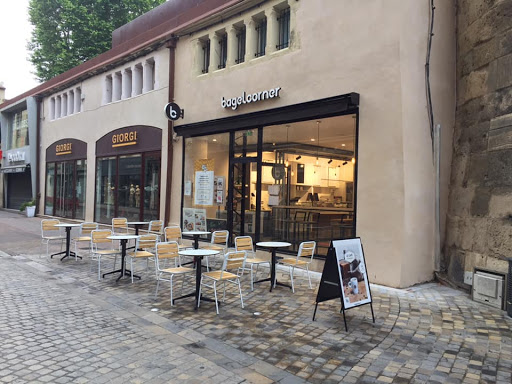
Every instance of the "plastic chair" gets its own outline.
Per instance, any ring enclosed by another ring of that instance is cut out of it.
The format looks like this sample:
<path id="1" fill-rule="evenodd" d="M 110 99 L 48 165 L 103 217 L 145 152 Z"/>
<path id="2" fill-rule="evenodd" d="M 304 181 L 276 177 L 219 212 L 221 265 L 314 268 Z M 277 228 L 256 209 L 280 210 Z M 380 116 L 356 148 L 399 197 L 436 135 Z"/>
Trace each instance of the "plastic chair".
<path id="1" fill-rule="evenodd" d="M 102 257 L 114 256 L 114 270 L 116 265 L 117 255 L 121 255 L 121 251 L 117 249 L 114 249 L 114 245 L 112 240 L 108 239 L 107 237 L 112 235 L 112 231 L 107 229 L 103 229 L 101 230 L 95 230 L 91 231 L 91 270 L 92 268 L 92 261 L 97 260 L 98 262 L 98 280 L 101 280 L 101 261 Z"/>
<path id="2" fill-rule="evenodd" d="M 158 240 L 158 236 L 155 234 L 144 234 L 146 235 L 141 235 L 136 239 L 136 243 L 135 248 L 133 252 L 127 253 L 126 257 L 129 259 L 130 264 L 131 276 L 131 280 L 133 284 L 133 276 L 134 272 L 133 265 L 134 260 L 141 259 L 146 259 L 148 267 L 149 263 L 149 259 L 156 257 L 154 253 L 147 251 L 150 250 L 155 251 Z"/>
<path id="3" fill-rule="evenodd" d="M 170 281 L 170 290 L 171 306 L 173 306 L 173 280 L 175 276 L 183 276 L 183 280 L 181 289 L 183 289 L 186 274 L 192 274 L 196 271 L 192 268 L 182 267 L 179 252 L 179 244 L 175 241 L 171 241 L 169 242 L 161 242 L 156 245 L 156 253 L 155 262 L 157 274 L 157 284 L 155 294 L 155 298 L 157 297 L 160 281 Z M 165 268 L 164 265 L 167 260 L 173 260 L 175 266 L 171 268 Z"/>
<path id="4" fill-rule="evenodd" d="M 78 251 L 77 253 L 79 243 L 86 243 L 89 247 L 89 254 L 91 251 L 90 245 L 91 243 L 91 232 L 98 229 L 98 225 L 97 223 L 89 222 L 85 222 L 80 225 L 80 231 L 78 237 L 72 238 L 71 241 L 75 248 L 75 255 L 78 255 Z"/>
<path id="5" fill-rule="evenodd" d="M 253 275 L 256 274 L 259 267 L 259 265 L 268 265 L 269 269 L 271 268 L 271 262 L 268 260 L 256 258 L 253 243 L 252 237 L 248 236 L 239 236 L 235 238 L 235 251 L 247 251 L 247 256 L 246 263 L 251 267 L 244 267 L 243 270 L 250 270 L 251 292 L 254 288 L 253 286 L 254 280 Z M 255 265 L 256 267 L 256 273 L 253 272 Z"/>
<path id="6" fill-rule="evenodd" d="M 206 272 L 202 274 L 199 293 L 198 308 L 200 305 L 201 294 L 203 286 L 208 287 L 213 289 L 215 297 L 216 311 L 219 315 L 217 292 L 217 284 L 219 283 L 223 284 L 223 303 L 225 299 L 226 287 L 226 283 L 232 284 L 238 287 L 242 308 L 244 308 L 243 300 L 240 281 L 240 277 L 244 270 L 247 257 L 247 252 L 243 251 L 239 251 L 237 252 L 229 252 L 224 255 L 224 259 L 222 267 L 220 271 Z M 230 270 L 235 270 L 236 268 L 237 274 L 228 271 Z"/>
<path id="7" fill-rule="evenodd" d="M 309 283 L 309 288 L 312 289 L 312 287 L 309 270 L 309 266 L 313 260 L 313 258 L 316 246 L 316 241 L 307 241 L 300 244 L 298 252 L 296 258 L 285 258 L 277 261 L 278 264 L 285 266 L 289 268 L 290 277 L 292 289 L 292 292 L 294 292 L 294 284 L 293 275 L 295 268 L 302 269 L 306 269 Z M 309 259 L 300 259 L 306 257 Z M 275 286 L 275 280 L 274 283 Z"/>
<path id="8" fill-rule="evenodd" d="M 41 222 L 41 247 L 46 243 L 46 256 L 49 257 L 49 244 L 52 242 L 61 242 L 61 250 L 62 252 L 62 247 L 65 240 L 66 240 L 66 236 L 62 234 L 61 228 L 55 226 L 61 222 L 56 219 L 43 219 Z M 41 254 L 42 256 L 42 249 Z"/>

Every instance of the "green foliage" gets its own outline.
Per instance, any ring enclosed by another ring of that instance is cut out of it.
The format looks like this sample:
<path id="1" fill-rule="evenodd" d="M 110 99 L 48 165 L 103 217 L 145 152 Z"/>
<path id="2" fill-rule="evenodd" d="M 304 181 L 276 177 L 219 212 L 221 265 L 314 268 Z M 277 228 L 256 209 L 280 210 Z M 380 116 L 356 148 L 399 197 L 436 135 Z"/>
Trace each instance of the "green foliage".
<path id="1" fill-rule="evenodd" d="M 36 204 L 35 200 L 33 198 L 33 200 L 26 202 L 22 203 L 20 207 L 20 211 L 22 212 L 25 211 L 26 207 L 31 206 L 35 206 Z"/>
<path id="2" fill-rule="evenodd" d="M 166 0 L 29 0 L 29 20 L 34 27 L 28 47 L 30 54 L 30 61 L 35 65 L 37 78 L 41 81 L 46 81 L 110 49 L 111 45 L 111 35 L 114 30 L 163 3 Z"/>

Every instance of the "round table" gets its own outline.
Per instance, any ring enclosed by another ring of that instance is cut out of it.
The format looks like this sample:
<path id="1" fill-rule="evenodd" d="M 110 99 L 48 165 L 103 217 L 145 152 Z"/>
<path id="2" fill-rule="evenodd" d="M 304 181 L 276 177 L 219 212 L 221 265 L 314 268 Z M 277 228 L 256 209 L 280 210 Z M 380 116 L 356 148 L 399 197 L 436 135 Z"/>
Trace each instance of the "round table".
<path id="1" fill-rule="evenodd" d="M 77 255 L 75 252 L 71 252 L 70 249 L 70 243 L 71 235 L 70 237 L 71 229 L 75 227 L 80 227 L 81 224 L 71 223 L 60 223 L 55 225 L 55 227 L 64 228 L 65 228 L 66 232 L 66 250 L 64 251 L 53 254 L 49 257 L 53 258 L 54 255 L 58 255 L 63 254 L 65 255 L 61 258 L 61 261 L 68 257 L 73 256 L 76 258 L 74 259 L 78 258 L 82 259 L 82 257 Z"/>
<path id="2" fill-rule="evenodd" d="M 203 257 L 211 256 L 215 255 L 220 252 L 215 250 L 199 249 L 190 249 L 188 250 L 180 250 L 178 255 L 189 256 L 193 256 L 195 264 L 196 270 L 196 289 L 194 293 L 189 294 L 173 299 L 176 300 L 188 297 L 195 296 L 195 308 L 197 311 L 199 299 L 199 294 L 202 272 L 202 261 Z M 216 301 L 206 297 L 202 297 L 202 300 L 214 302 Z"/>
<path id="3" fill-rule="evenodd" d="M 208 231 L 189 231 L 187 232 L 183 232 L 184 235 L 192 235 L 194 238 L 194 249 L 198 249 L 199 247 L 199 236 L 204 235 L 208 235 L 212 233 Z"/>
<path id="4" fill-rule="evenodd" d="M 139 236 L 139 229 L 144 225 L 150 224 L 148 223 L 150 222 L 138 221 L 134 221 L 132 222 L 127 222 L 127 225 L 133 225 L 135 228 L 135 235 Z"/>
<path id="5" fill-rule="evenodd" d="M 258 247 L 271 249 L 272 256 L 271 267 L 271 273 L 270 282 L 271 280 L 270 293 L 274 285 L 279 285 L 289 287 L 291 290 L 292 286 L 286 284 L 277 282 L 276 275 L 276 251 L 277 249 L 291 246 L 293 244 L 286 242 L 279 242 L 260 242 L 256 243 L 257 248 Z M 261 281 L 266 281 L 269 279 L 259 280 Z"/>
<path id="6" fill-rule="evenodd" d="M 115 280 L 118 281 L 124 276 L 131 276 L 133 271 L 126 270 L 125 265 L 126 249 L 126 245 L 129 239 L 130 240 L 136 239 L 140 236 L 134 235 L 113 235 L 111 236 L 107 236 L 108 239 L 113 240 L 119 240 L 121 244 L 122 253 L 121 254 L 122 258 L 121 263 L 121 269 L 110 272 L 103 274 L 103 277 L 110 274 L 121 272 L 120 276 Z M 136 275 L 132 276 L 140 279 L 142 278 Z"/>

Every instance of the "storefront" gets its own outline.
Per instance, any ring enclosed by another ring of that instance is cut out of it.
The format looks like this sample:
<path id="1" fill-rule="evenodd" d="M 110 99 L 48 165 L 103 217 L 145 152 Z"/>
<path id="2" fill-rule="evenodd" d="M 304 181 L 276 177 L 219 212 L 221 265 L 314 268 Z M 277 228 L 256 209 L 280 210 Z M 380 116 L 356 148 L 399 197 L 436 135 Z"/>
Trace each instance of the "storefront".
<path id="1" fill-rule="evenodd" d="M 290 251 L 296 251 L 301 241 L 314 240 L 318 243 L 317 253 L 324 256 L 331 238 L 349 238 L 355 235 L 356 212 L 357 154 L 357 128 L 359 95 L 353 93 L 347 95 L 211 121 L 174 127 L 177 134 L 183 136 L 183 171 L 182 226 L 187 230 L 205 230 L 228 229 L 232 236 L 251 235 L 255 241 L 285 240 L 294 244 Z"/>
<path id="2" fill-rule="evenodd" d="M 132 126 L 115 130 L 100 138 L 96 144 L 96 170 L 95 209 L 94 220 L 101 223 L 110 223 L 113 217 L 124 217 L 132 221 L 147 221 L 159 218 L 160 208 L 160 194 L 162 129 L 146 126 Z"/>
<path id="3" fill-rule="evenodd" d="M 60 140 L 49 146 L 46 150 L 46 168 L 45 201 L 44 213 L 47 215 L 84 220 L 85 216 L 86 192 L 87 170 L 87 143 L 79 140 L 69 138 Z"/>
<path id="4" fill-rule="evenodd" d="M 4 157 L 1 171 L 5 176 L 4 182 L 5 192 L 5 207 L 12 209 L 19 209 L 22 204 L 31 200 L 33 195 L 31 175 L 30 156 L 30 148 L 26 146 L 21 148 L 5 151 L 3 155 Z"/>

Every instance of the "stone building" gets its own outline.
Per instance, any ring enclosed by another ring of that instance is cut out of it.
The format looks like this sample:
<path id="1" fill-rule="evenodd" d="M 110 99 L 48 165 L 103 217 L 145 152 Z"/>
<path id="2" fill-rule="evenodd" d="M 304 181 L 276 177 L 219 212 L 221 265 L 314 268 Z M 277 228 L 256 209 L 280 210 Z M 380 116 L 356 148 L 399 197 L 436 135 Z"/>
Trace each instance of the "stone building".
<path id="1" fill-rule="evenodd" d="M 512 256 L 512 84 L 512 0 L 459 0 L 457 10 L 457 101 L 453 156 L 446 241 L 444 246 L 445 266 L 450 279 L 460 285 L 471 283 L 474 267 L 482 267 L 491 270 L 505 272 L 508 264 L 504 258 Z"/>

